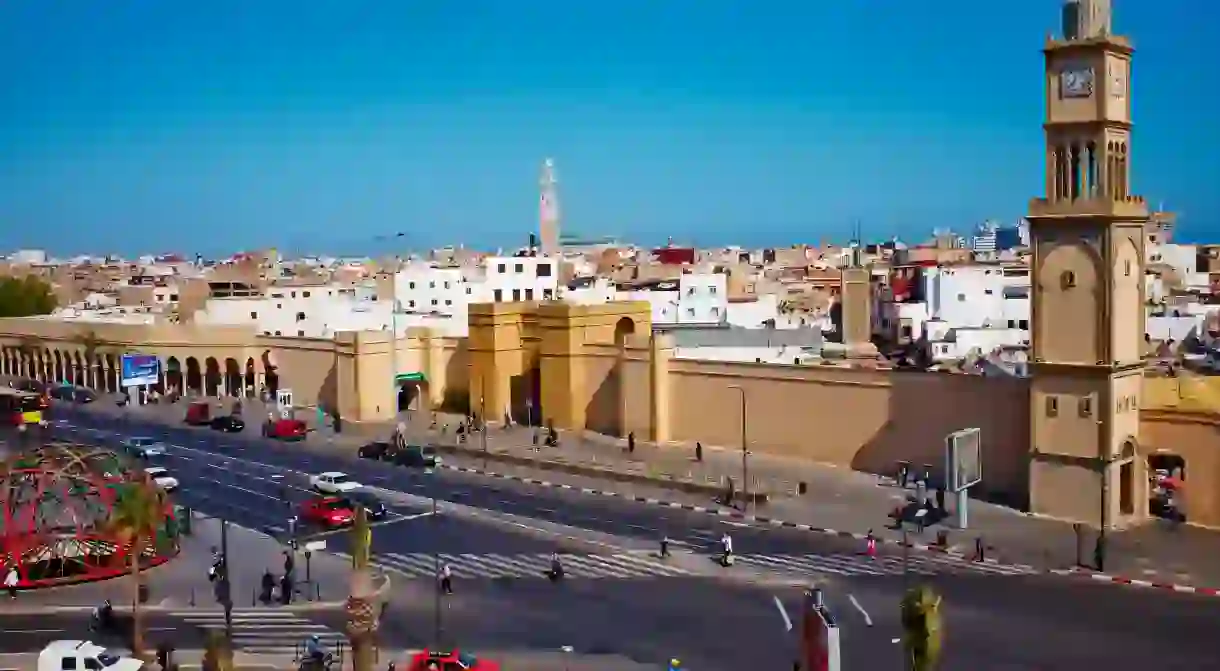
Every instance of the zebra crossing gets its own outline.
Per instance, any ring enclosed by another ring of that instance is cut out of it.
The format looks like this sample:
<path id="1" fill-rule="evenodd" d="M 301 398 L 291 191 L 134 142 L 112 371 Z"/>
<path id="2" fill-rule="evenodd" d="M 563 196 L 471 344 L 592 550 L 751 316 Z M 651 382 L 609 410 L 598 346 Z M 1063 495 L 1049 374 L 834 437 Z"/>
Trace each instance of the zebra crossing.
<path id="1" fill-rule="evenodd" d="M 904 559 L 899 555 L 879 555 L 873 558 L 858 554 L 744 554 L 735 556 L 738 563 L 760 569 L 790 575 L 829 574 L 845 576 L 894 576 L 904 574 Z M 906 571 L 911 574 L 926 576 L 945 574 L 968 574 L 1016 576 L 1037 574 L 1036 570 L 1029 566 L 997 564 L 974 562 L 948 557 L 911 554 L 906 561 Z"/>
<path id="2" fill-rule="evenodd" d="M 307 638 L 316 634 L 326 648 L 333 650 L 345 643 L 346 637 L 341 633 L 301 617 L 292 612 L 270 608 L 239 608 L 232 611 L 233 650 L 255 654 L 278 655 L 295 655 Z M 186 611 L 171 611 L 171 615 L 199 628 L 225 631 L 225 616 L 223 610 L 190 610 Z"/>
<path id="3" fill-rule="evenodd" d="M 551 555 L 543 553 L 533 554 L 485 554 L 377 553 L 373 559 L 375 565 L 385 570 L 414 579 L 426 578 L 432 580 L 436 579 L 438 563 L 449 567 L 454 579 L 544 578 L 551 567 Z M 624 580 L 691 576 L 690 572 L 641 555 L 624 553 L 603 555 L 589 554 L 560 554 L 566 578 L 587 579 L 613 579 Z"/>

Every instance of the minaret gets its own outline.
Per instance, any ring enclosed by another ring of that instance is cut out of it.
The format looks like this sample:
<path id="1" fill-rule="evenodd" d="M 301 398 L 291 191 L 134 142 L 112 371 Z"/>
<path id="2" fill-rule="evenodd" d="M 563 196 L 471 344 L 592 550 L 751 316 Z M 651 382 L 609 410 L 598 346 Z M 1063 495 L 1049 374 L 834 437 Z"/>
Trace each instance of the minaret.
<path id="1" fill-rule="evenodd" d="M 1144 230 L 1150 216 L 1144 200 L 1130 193 L 1132 133 L 1129 79 L 1133 50 L 1129 40 L 1111 34 L 1109 1 L 1079 0 L 1065 6 L 1062 38 L 1049 38 L 1044 47 L 1047 118 L 1045 122 L 1046 197 L 1031 200 L 1028 219 L 1033 254 L 1031 299 L 1033 323 L 1031 366 L 1030 506 L 1033 512 L 1092 524 L 1104 530 L 1148 517 L 1146 456 L 1139 443 L 1139 414 L 1144 364 Z"/>
<path id="2" fill-rule="evenodd" d="M 540 236 L 543 255 L 552 255 L 559 252 L 560 219 L 560 211 L 557 190 L 557 179 L 553 159 L 548 158 L 544 162 L 541 173 L 540 182 Z"/>
<path id="3" fill-rule="evenodd" d="M 863 262 L 861 241 L 857 230 L 848 265 L 841 270 L 840 308 L 840 322 L 842 330 L 842 342 L 848 359 L 877 359 L 878 351 L 871 339 L 873 298 L 872 294 L 871 271 Z"/>

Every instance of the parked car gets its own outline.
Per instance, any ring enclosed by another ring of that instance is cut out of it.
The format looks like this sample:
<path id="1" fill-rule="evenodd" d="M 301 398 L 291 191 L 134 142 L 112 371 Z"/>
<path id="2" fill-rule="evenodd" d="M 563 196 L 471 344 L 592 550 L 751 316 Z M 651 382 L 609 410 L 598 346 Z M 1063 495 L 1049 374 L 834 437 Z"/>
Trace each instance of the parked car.
<path id="1" fill-rule="evenodd" d="M 351 503 L 343 498 L 335 496 L 319 496 L 306 501 L 302 504 L 300 516 L 307 523 L 319 526 L 331 528 L 347 525 L 353 523 L 355 516 Z"/>
<path id="2" fill-rule="evenodd" d="M 95 393 L 88 389 L 83 388 L 70 385 L 61 385 L 51 389 L 48 394 L 51 399 L 84 404 L 94 402 L 97 397 Z"/>
<path id="3" fill-rule="evenodd" d="M 307 426 L 303 421 L 294 419 L 277 419 L 279 420 L 269 421 L 264 424 L 262 430 L 263 436 L 274 439 L 288 441 L 296 441 L 305 440 L 307 433 Z"/>
<path id="4" fill-rule="evenodd" d="M 363 459 L 380 460 L 387 460 L 392 453 L 390 442 L 380 441 L 374 441 L 361 446 L 358 450 L 358 456 Z"/>
<path id="5" fill-rule="evenodd" d="M 425 468 L 429 469 L 438 467 L 442 462 L 433 446 L 407 445 L 405 449 L 400 450 L 393 455 L 392 461 L 397 465 L 413 468 Z"/>
<path id="6" fill-rule="evenodd" d="M 357 506 L 365 508 L 367 517 L 371 520 L 377 520 L 385 518 L 389 512 L 380 499 L 369 493 L 356 491 L 343 494 L 341 497 L 348 501 L 351 508 L 354 512 Z"/>
<path id="7" fill-rule="evenodd" d="M 188 406 L 184 421 L 189 425 L 200 426 L 210 425 L 212 418 L 212 411 L 211 404 L 206 401 L 195 401 Z"/>
<path id="8" fill-rule="evenodd" d="M 359 489 L 363 486 L 360 483 L 353 480 L 346 474 L 341 472 L 325 472 L 317 475 L 311 476 L 310 481 L 311 486 L 318 491 L 330 494 L 345 494 Z"/>
<path id="9" fill-rule="evenodd" d="M 240 417 L 232 415 L 222 415 L 213 418 L 210 424 L 212 429 L 228 433 L 239 433 L 245 430 L 245 421 Z"/>
<path id="10" fill-rule="evenodd" d="M 121 443 L 122 451 L 133 457 L 143 459 L 147 459 L 154 456 L 164 456 L 168 450 L 163 443 L 152 437 L 130 437 L 125 439 Z"/>
<path id="11" fill-rule="evenodd" d="M 144 469 L 144 473 L 152 480 L 155 485 L 164 491 L 169 492 L 177 490 L 179 486 L 179 481 L 169 473 L 167 469 L 163 467 L 150 467 Z"/>

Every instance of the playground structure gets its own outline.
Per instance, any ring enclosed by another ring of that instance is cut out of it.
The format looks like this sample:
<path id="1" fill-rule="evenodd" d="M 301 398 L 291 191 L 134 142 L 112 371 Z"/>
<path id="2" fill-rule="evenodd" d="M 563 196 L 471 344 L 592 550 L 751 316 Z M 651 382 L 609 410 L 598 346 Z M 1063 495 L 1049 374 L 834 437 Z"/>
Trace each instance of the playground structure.
<path id="1" fill-rule="evenodd" d="M 139 469 L 130 470 L 114 452 L 72 445 L 47 445 L 12 456 L 0 465 L 0 557 L 5 572 L 15 566 L 19 574 L 19 588 L 40 588 L 107 579 L 129 573 L 132 545 L 112 523 L 116 503 L 140 487 L 149 486 Z M 179 525 L 171 504 L 162 498 L 162 513 L 154 535 L 145 539 L 141 567 L 158 566 L 177 555 Z"/>

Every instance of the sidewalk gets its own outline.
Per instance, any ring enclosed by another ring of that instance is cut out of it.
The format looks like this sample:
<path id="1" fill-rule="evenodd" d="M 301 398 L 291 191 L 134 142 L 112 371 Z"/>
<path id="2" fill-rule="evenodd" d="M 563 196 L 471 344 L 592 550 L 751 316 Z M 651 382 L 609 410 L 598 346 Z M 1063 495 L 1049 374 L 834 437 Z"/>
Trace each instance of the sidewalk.
<path id="1" fill-rule="evenodd" d="M 432 413 L 423 413 L 407 425 L 412 439 L 435 444 L 449 455 L 445 466 L 556 487 L 586 490 L 676 507 L 709 509 L 709 513 L 738 514 L 712 506 L 711 497 L 724 491 L 725 478 L 733 477 L 740 487 L 742 469 L 740 449 L 703 445 L 703 462 L 695 461 L 693 446 L 658 446 L 638 440 L 634 453 L 627 453 L 625 440 L 579 432 L 563 432 L 558 448 L 535 446 L 533 428 L 492 426 L 487 433 L 485 452 L 479 433 L 460 444 L 454 432 L 462 417 L 436 413 L 437 423 L 448 431 L 430 429 Z M 748 465 L 751 490 L 767 492 L 767 502 L 749 510 L 766 522 L 861 538 L 871 530 L 881 541 L 898 542 L 902 533 L 888 528 L 890 511 L 909 495 L 887 478 L 806 461 L 763 454 L 749 454 Z M 1065 570 L 1077 566 L 1077 540 L 1071 524 L 1037 517 L 982 501 L 970 501 L 970 530 L 951 529 L 946 522 L 909 537 L 914 544 L 933 545 L 937 532 L 948 529 L 948 550 L 967 555 L 973 554 L 976 541 L 981 536 L 989 558 L 1049 570 Z M 1129 580 L 1220 588 L 1220 533 L 1187 527 L 1174 531 L 1155 523 L 1144 528 L 1108 534 L 1107 573 Z M 393 427 L 388 423 L 336 434 L 328 427 L 311 433 L 308 443 L 322 449 L 353 448 L 369 440 L 388 438 Z M 150 406 L 137 411 L 178 423 L 186 405 Z M 1081 550 L 1082 560 L 1092 564 L 1095 531 L 1086 531 Z M 246 414 L 251 417 L 266 415 L 260 403 L 245 400 Z M 803 481 L 807 493 L 798 494 Z"/>

